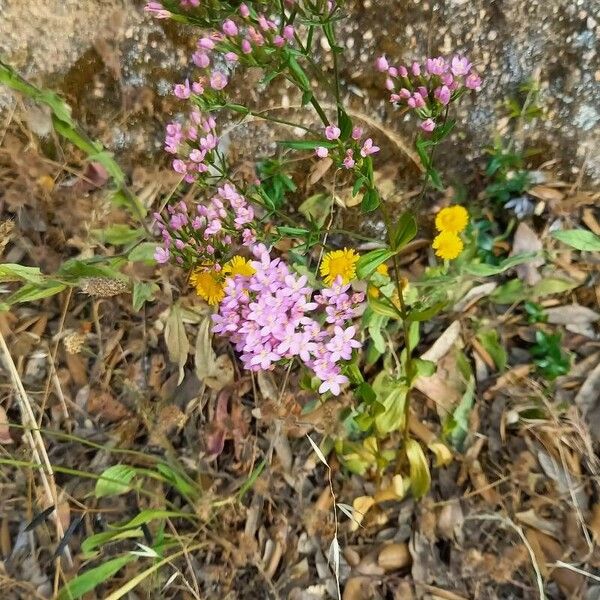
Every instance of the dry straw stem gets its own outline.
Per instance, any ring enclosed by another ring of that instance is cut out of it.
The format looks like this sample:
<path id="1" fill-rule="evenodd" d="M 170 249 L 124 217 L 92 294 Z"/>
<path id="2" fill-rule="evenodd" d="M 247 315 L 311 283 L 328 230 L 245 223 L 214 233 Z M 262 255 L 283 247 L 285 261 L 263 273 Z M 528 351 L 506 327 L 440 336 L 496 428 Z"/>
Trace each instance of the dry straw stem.
<path id="1" fill-rule="evenodd" d="M 58 499 L 53 470 L 46 451 L 44 442 L 37 424 L 31 404 L 2 333 L 0 331 L 0 346 L 6 367 L 9 372 L 13 387 L 16 392 L 25 437 L 30 448 L 35 462 L 41 467 L 39 471 L 41 482 L 49 503 L 55 507 L 55 522 L 57 534 L 59 540 L 64 537 L 64 531 L 56 510 L 58 506 Z M 64 553 L 69 567 L 73 565 L 69 547 L 65 546 Z"/>

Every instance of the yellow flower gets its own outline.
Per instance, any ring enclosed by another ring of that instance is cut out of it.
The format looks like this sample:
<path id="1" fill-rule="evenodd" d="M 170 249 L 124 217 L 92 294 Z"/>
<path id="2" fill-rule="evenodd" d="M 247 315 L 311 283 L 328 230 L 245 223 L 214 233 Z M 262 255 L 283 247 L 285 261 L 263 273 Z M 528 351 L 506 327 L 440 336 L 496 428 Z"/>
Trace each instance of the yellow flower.
<path id="1" fill-rule="evenodd" d="M 222 279 L 219 272 L 215 271 L 214 269 L 204 270 L 200 268 L 195 268 L 190 277 L 191 284 L 195 287 L 196 293 L 210 305 L 216 305 L 224 298 L 224 291 Z"/>
<path id="2" fill-rule="evenodd" d="M 463 231 L 466 227 L 469 220 L 469 216 L 467 211 L 463 206 L 455 205 L 442 209 L 437 215 L 435 221 L 436 228 L 441 232 L 447 232 L 457 234 Z"/>
<path id="3" fill-rule="evenodd" d="M 237 275 L 246 276 L 252 276 L 256 272 L 248 260 L 241 256 L 236 255 L 223 266 L 223 272 L 227 275 L 232 277 Z"/>
<path id="4" fill-rule="evenodd" d="M 458 257 L 462 251 L 464 246 L 462 241 L 459 236 L 455 233 L 447 231 L 444 231 L 435 237 L 432 246 L 436 252 L 436 255 L 441 258 L 447 260 L 452 260 Z"/>
<path id="5" fill-rule="evenodd" d="M 373 285 L 369 285 L 367 289 L 368 296 L 371 298 L 375 299 L 379 297 L 380 296 L 380 292 L 378 288 L 377 287 Z"/>
<path id="6" fill-rule="evenodd" d="M 388 276 L 389 272 L 388 266 L 384 263 L 382 263 L 377 267 L 376 272 L 381 275 L 386 276 Z"/>
<path id="7" fill-rule="evenodd" d="M 348 283 L 356 277 L 356 264 L 360 258 L 356 250 L 344 248 L 343 250 L 338 250 L 327 253 L 323 259 L 320 269 L 320 273 L 323 278 L 326 285 L 331 285 L 338 276 L 341 276 L 344 285 Z"/>

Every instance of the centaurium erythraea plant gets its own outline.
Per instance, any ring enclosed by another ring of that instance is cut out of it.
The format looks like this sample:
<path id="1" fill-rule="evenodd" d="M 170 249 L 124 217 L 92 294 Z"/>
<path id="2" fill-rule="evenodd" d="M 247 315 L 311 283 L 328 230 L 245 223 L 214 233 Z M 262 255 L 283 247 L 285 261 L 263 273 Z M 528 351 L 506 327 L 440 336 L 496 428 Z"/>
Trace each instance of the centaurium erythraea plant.
<path id="1" fill-rule="evenodd" d="M 457 100 L 468 90 L 479 90 L 482 85 L 482 79 L 465 56 L 455 55 L 448 59 L 443 57 L 427 58 L 423 65 L 415 61 L 410 65 L 392 66 L 385 56 L 380 56 L 375 62 L 376 69 L 386 74 L 386 89 L 391 92 L 390 102 L 398 106 L 404 107 L 415 112 L 421 120 L 420 127 L 423 131 L 430 133 L 438 126 L 449 104 Z"/>

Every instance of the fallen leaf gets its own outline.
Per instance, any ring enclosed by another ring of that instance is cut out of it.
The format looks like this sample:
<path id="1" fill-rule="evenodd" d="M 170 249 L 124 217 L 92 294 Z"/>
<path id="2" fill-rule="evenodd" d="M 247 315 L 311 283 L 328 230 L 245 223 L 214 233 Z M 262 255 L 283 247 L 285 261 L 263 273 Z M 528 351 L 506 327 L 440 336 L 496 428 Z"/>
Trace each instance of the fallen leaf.
<path id="1" fill-rule="evenodd" d="M 216 355 L 212 347 L 212 337 L 210 332 L 211 322 L 210 317 L 206 317 L 199 323 L 195 349 L 195 371 L 198 378 L 201 382 L 215 373 Z"/>
<path id="2" fill-rule="evenodd" d="M 93 416 L 97 416 L 108 422 L 116 422 L 130 418 L 133 414 L 108 391 L 100 390 L 91 390 L 87 402 L 87 410 Z"/>
<path id="3" fill-rule="evenodd" d="M 552 324 L 560 324 L 564 325 L 579 324 L 590 324 L 600 319 L 600 314 L 584 306 L 576 304 L 568 305 L 545 309 L 545 312 L 548 318 L 548 322 Z"/>
<path id="4" fill-rule="evenodd" d="M 582 385 L 574 400 L 575 405 L 579 408 L 589 426 L 592 435 L 596 440 L 600 439 L 600 396 L 598 392 L 600 389 L 600 363 L 593 369 L 590 373 Z"/>
<path id="5" fill-rule="evenodd" d="M 525 253 L 540 253 L 543 248 L 543 244 L 534 231 L 525 223 L 521 221 L 515 233 L 512 250 L 509 256 L 513 256 Z M 544 259 L 539 257 L 517 266 L 516 271 L 519 278 L 529 285 L 534 285 L 541 280 L 541 276 L 537 269 L 544 264 Z"/>
<path id="6" fill-rule="evenodd" d="M 220 391 L 226 386 L 234 382 L 234 369 L 233 364 L 230 358 L 227 354 L 224 354 L 217 357 L 214 366 L 214 370 L 212 374 L 204 379 L 204 383 L 210 388 L 216 391 Z"/>
<path id="7" fill-rule="evenodd" d="M 0 406 L 0 444 L 5 445 L 9 445 L 15 443 L 10 434 L 8 417 L 4 408 Z"/>
<path id="8" fill-rule="evenodd" d="M 557 202 L 561 201 L 564 197 L 564 193 L 555 188 L 541 185 L 537 185 L 527 190 L 528 194 L 538 199 L 548 201 L 553 201 Z"/>
<path id="9" fill-rule="evenodd" d="M 557 522 L 542 518 L 538 516 L 533 508 L 530 508 L 529 510 L 516 513 L 515 516 L 517 520 L 529 527 L 536 529 L 554 537 L 557 538 L 560 532 L 559 524 Z"/>
<path id="10" fill-rule="evenodd" d="M 181 310 L 179 304 L 174 304 L 166 321 L 164 335 L 170 359 L 179 365 L 179 377 L 177 382 L 178 386 L 182 382 L 184 375 L 184 367 L 187 360 L 190 347 L 183 322 Z"/>
<path id="11" fill-rule="evenodd" d="M 357 531 L 366 514 L 375 503 L 375 499 L 371 496 L 361 496 L 354 499 L 352 506 L 353 506 L 353 519 L 350 525 L 350 531 Z"/>

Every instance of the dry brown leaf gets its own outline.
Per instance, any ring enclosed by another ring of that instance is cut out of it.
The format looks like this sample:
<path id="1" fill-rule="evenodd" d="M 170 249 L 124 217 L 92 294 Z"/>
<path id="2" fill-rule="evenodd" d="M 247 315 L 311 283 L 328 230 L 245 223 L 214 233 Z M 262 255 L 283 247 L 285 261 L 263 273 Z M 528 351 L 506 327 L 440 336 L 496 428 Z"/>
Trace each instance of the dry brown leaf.
<path id="1" fill-rule="evenodd" d="M 600 541 L 600 503 L 596 503 L 593 507 L 591 513 L 591 517 L 589 521 L 589 527 L 591 531 L 596 542 Z"/>
<path id="2" fill-rule="evenodd" d="M 0 405 L 0 444 L 5 445 L 10 445 L 15 443 L 10 434 L 9 423 L 7 415 L 5 409 Z"/>
<path id="3" fill-rule="evenodd" d="M 133 414 L 108 391 L 102 390 L 92 389 L 87 400 L 87 410 L 93 416 L 97 416 L 108 422 L 118 422 L 130 418 Z"/>
<path id="4" fill-rule="evenodd" d="M 542 185 L 537 185 L 527 190 L 528 194 L 540 200 L 560 202 L 564 197 L 564 193 L 559 190 L 555 188 Z"/>
<path id="5" fill-rule="evenodd" d="M 205 378 L 204 383 L 210 388 L 216 391 L 220 391 L 226 386 L 234 382 L 234 369 L 233 364 L 230 358 L 226 353 L 217 357 L 214 366 L 214 371 L 212 375 Z"/>
<path id="6" fill-rule="evenodd" d="M 307 183 L 307 190 L 320 180 L 332 166 L 333 162 L 331 158 L 327 157 L 316 162 L 310 170 Z"/>
<path id="7" fill-rule="evenodd" d="M 557 522 L 542 518 L 538 516 L 533 508 L 530 508 L 529 510 L 516 513 L 515 516 L 517 520 L 527 526 L 538 530 L 553 536 L 553 537 L 557 538 L 560 532 L 560 528 Z"/>
<path id="8" fill-rule="evenodd" d="M 207 377 L 213 376 L 215 372 L 216 355 L 212 347 L 212 338 L 210 330 L 211 326 L 211 321 L 210 317 L 203 318 L 198 327 L 195 350 L 195 371 L 198 378 L 201 382 Z"/>
<path id="9" fill-rule="evenodd" d="M 521 221 L 515 233 L 512 250 L 509 256 L 513 256 L 525 253 L 540 253 L 543 248 L 543 244 L 535 232 L 525 223 Z M 540 256 L 516 267 L 517 274 L 519 278 L 529 285 L 533 285 L 541 280 L 541 276 L 537 269 L 544 264 L 544 259 Z"/>
<path id="10" fill-rule="evenodd" d="M 574 402 L 584 416 L 590 428 L 592 436 L 596 439 L 600 439 L 600 396 L 598 390 L 600 390 L 600 363 L 598 363 L 585 380 L 575 397 Z"/>
<path id="11" fill-rule="evenodd" d="M 366 576 L 356 576 L 348 579 L 345 586 L 342 596 L 342 600 L 363 600 L 370 597 L 371 579 Z"/>
<path id="12" fill-rule="evenodd" d="M 354 499 L 352 506 L 353 506 L 353 518 L 350 524 L 350 531 L 357 531 L 366 514 L 375 503 L 375 499 L 371 496 L 361 496 Z"/>
<path id="13" fill-rule="evenodd" d="M 440 537 L 451 540 L 456 537 L 459 538 L 464 520 L 464 514 L 461 506 L 459 502 L 451 502 L 442 507 L 436 525 L 436 530 Z"/>
<path id="14" fill-rule="evenodd" d="M 552 324 L 573 325 L 577 324 L 580 325 L 590 324 L 600 319 L 600 314 L 584 306 L 577 304 L 568 305 L 544 309 L 548 318 L 548 322 Z"/>
<path id="15" fill-rule="evenodd" d="M 183 381 L 184 373 L 184 367 L 187 360 L 190 347 L 183 322 L 180 305 L 175 304 L 171 309 L 165 325 L 164 335 L 170 359 L 174 362 L 178 364 L 179 370 L 178 385 Z"/>

